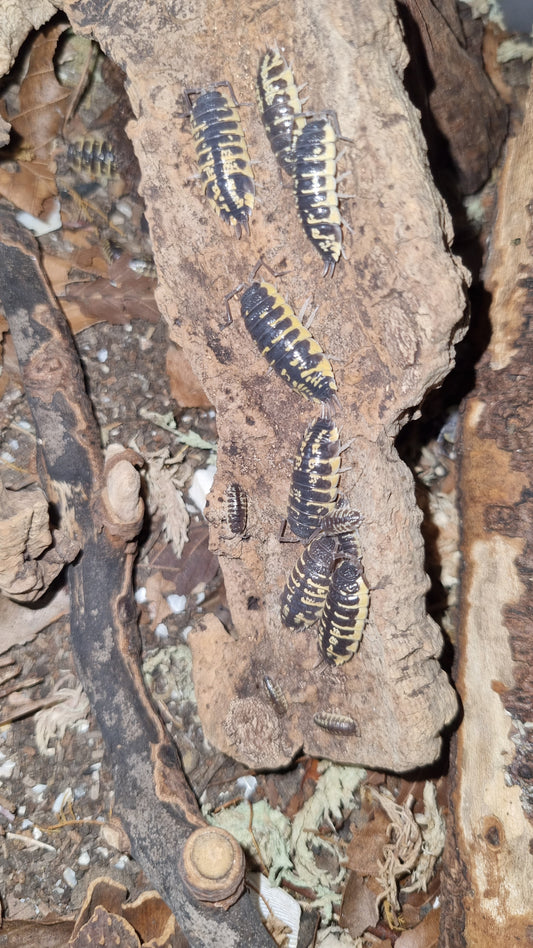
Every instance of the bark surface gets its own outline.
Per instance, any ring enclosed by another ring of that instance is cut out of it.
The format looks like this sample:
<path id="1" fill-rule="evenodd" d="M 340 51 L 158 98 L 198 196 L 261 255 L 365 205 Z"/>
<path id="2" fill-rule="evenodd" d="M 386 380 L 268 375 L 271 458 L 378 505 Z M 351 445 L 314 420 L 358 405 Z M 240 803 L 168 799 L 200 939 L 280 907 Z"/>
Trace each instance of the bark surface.
<path id="1" fill-rule="evenodd" d="M 475 947 L 530 943 L 533 934 L 531 910 L 533 787 L 531 719 L 533 700 L 533 648 L 531 640 L 531 577 L 533 566 L 532 451 L 533 408 L 533 338 L 531 324 L 533 301 L 533 90 L 530 86 L 523 128 L 510 142 L 499 186 L 497 214 L 485 282 L 491 296 L 489 346 L 478 368 L 476 387 L 465 407 L 462 426 L 461 498 L 464 568 L 462 591 L 461 634 L 458 646 L 457 681 L 465 716 L 453 744 L 451 815 L 444 876 L 443 945 Z"/>
<path id="2" fill-rule="evenodd" d="M 71 642 L 78 673 L 101 730 L 112 767 L 116 797 L 116 811 L 130 839 L 133 854 L 183 926 L 192 947 L 271 945 L 247 892 L 227 913 L 197 901 L 189 892 L 180 875 L 178 858 L 192 830 L 205 825 L 195 798 L 182 771 L 178 754 L 146 691 L 140 666 L 140 643 L 131 577 L 136 550 L 134 539 L 142 524 L 142 505 L 136 505 L 130 523 L 115 517 L 106 489 L 109 484 L 103 463 L 98 429 L 85 388 L 82 370 L 66 320 L 55 302 L 37 262 L 38 248 L 34 239 L 3 206 L 0 216 L 0 297 L 10 328 L 36 430 L 41 480 L 59 527 L 82 551 L 69 568 Z"/>
<path id="3" fill-rule="evenodd" d="M 136 120 L 128 127 L 142 170 L 142 185 L 160 281 L 158 301 L 172 333 L 216 409 L 220 454 L 208 512 L 213 546 L 220 554 L 235 630 L 232 637 L 213 616 L 191 636 L 198 706 L 208 738 L 229 754 L 255 767 L 275 767 L 288 762 L 301 746 L 310 754 L 401 771 L 430 762 L 440 754 L 440 732 L 456 712 L 456 698 L 438 663 L 442 636 L 425 611 L 427 580 L 423 570 L 423 547 L 412 477 L 395 450 L 394 437 L 430 388 L 437 386 L 453 364 L 454 344 L 462 334 L 464 272 L 448 250 L 452 235 L 448 214 L 431 180 L 419 120 L 401 82 L 407 58 L 393 4 L 294 2 L 274 5 L 200 2 L 190 6 L 155 3 L 90 2 L 64 4 L 75 28 L 90 33 L 125 71 Z M 359 654 L 340 672 L 320 669 L 314 633 L 288 633 L 280 624 L 279 596 L 300 549 L 277 539 L 285 515 L 291 464 L 307 422 L 319 413 L 267 370 L 237 313 L 232 327 L 224 326 L 224 296 L 247 276 L 260 255 L 277 270 L 290 271 L 276 285 L 297 309 L 310 294 L 320 308 L 312 332 L 333 359 L 341 406 L 336 418 L 349 445 L 341 489 L 363 516 L 364 569 L 371 588 L 371 613 Z M 255 106 L 255 77 L 262 52 L 278 40 L 309 98 L 306 109 L 336 109 L 343 135 L 350 138 L 339 169 L 350 173 L 342 188 L 356 196 L 341 203 L 354 234 L 345 231 L 348 261 L 340 263 L 332 280 L 323 280 L 321 260 L 302 232 L 290 190 L 284 188 Z M 240 108 L 258 189 L 250 237 L 237 241 L 208 205 L 198 183 L 189 119 L 184 115 L 183 90 L 231 80 Z M 237 479 L 249 496 L 249 540 L 225 542 L 224 495 L 226 486 Z M 341 738 L 315 726 L 312 715 L 330 707 L 356 718 L 359 733 Z M 267 673 L 291 699 L 283 721 L 273 711 L 262 685 Z"/>

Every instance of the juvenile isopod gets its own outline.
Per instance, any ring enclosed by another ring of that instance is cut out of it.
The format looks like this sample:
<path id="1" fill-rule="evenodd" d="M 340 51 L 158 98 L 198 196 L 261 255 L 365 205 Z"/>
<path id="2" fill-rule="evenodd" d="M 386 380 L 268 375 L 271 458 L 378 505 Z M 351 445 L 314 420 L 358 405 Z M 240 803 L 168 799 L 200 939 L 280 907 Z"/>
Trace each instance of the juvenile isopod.
<path id="1" fill-rule="evenodd" d="M 337 712 L 336 710 L 323 710 L 314 714 L 313 718 L 315 723 L 320 727 L 333 733 L 343 736 L 349 736 L 357 733 L 357 725 L 355 721 L 351 716 Z"/>

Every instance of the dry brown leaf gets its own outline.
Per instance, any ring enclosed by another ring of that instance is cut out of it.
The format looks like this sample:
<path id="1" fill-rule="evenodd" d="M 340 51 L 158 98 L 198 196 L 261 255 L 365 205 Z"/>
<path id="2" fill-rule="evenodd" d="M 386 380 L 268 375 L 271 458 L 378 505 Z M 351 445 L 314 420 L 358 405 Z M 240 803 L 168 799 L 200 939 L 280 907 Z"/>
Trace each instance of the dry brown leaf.
<path id="1" fill-rule="evenodd" d="M 154 281 L 146 277 L 136 275 L 133 271 L 129 270 L 129 276 L 125 276 L 124 282 L 119 285 L 113 285 L 107 277 L 85 282 L 70 283 L 66 286 L 65 295 L 68 300 L 75 300 L 83 312 L 92 319 L 101 320 L 117 324 L 126 323 L 138 317 L 156 323 L 161 319 L 154 298 Z"/>
<path id="2" fill-rule="evenodd" d="M 339 922 L 342 927 L 348 930 L 353 938 L 358 938 L 367 928 L 375 926 L 380 918 L 376 903 L 377 892 L 372 890 L 366 882 L 354 873 L 350 873 L 344 890 Z"/>
<path id="3" fill-rule="evenodd" d="M 34 639 L 37 633 L 65 614 L 69 612 L 69 596 L 67 591 L 64 587 L 58 591 L 45 606 L 31 608 L 14 602 L 0 595 L 0 654 L 7 651 L 14 645 L 21 645 Z"/>
<path id="4" fill-rule="evenodd" d="M 428 913 L 420 923 L 414 928 L 404 932 L 398 938 L 395 943 L 395 948 L 437 948 L 439 941 L 440 915 L 440 908 Z"/>
<path id="5" fill-rule="evenodd" d="M 218 558 L 208 549 L 208 529 L 206 524 L 193 524 L 189 530 L 189 542 L 185 544 L 179 564 L 179 571 L 175 579 L 175 592 L 181 595 L 188 595 L 200 582 L 209 583 L 215 576 L 218 570 Z"/>
<path id="6" fill-rule="evenodd" d="M 390 824 L 388 818 L 381 810 L 376 810 L 374 819 L 358 829 L 354 829 L 352 838 L 348 844 L 346 852 L 347 865 L 351 870 L 361 876 L 376 876 L 378 872 L 378 862 L 382 859 L 384 849 L 388 841 L 387 829 Z"/>
<path id="7" fill-rule="evenodd" d="M 54 139 L 60 134 L 71 92 L 63 88 L 57 80 L 54 72 L 53 59 L 58 40 L 67 25 L 63 23 L 46 26 L 35 35 L 29 58 L 27 73 L 21 84 L 19 94 L 19 112 L 14 115 L 4 115 L 9 121 L 20 140 L 14 154 L 18 164 L 17 173 L 12 173 L 8 168 L 0 167 L 0 193 L 21 209 L 37 217 L 47 214 L 50 209 L 49 202 L 57 193 L 54 171 L 50 162 L 51 149 Z"/>
<path id="8" fill-rule="evenodd" d="M 166 368 L 170 384 L 170 390 L 172 397 L 183 408 L 197 407 L 207 409 L 211 407 L 211 402 L 195 375 L 181 348 L 171 342 L 167 351 Z"/>
<path id="9" fill-rule="evenodd" d="M 149 609 L 151 621 L 151 627 L 153 631 L 172 611 L 166 599 L 168 595 L 175 592 L 175 587 L 172 582 L 164 578 L 162 573 L 159 571 L 150 575 L 146 582 L 146 594 L 147 600 L 150 604 Z"/>

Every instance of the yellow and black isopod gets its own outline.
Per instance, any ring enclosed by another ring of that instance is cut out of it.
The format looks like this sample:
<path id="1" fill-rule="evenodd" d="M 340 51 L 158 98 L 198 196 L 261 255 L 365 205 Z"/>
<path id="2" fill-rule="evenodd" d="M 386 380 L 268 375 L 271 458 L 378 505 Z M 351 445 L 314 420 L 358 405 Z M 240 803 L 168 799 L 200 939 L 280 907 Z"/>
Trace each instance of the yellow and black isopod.
<path id="1" fill-rule="evenodd" d="M 190 89 L 184 93 L 189 107 L 198 163 L 205 194 L 210 204 L 223 221 L 235 228 L 236 237 L 240 238 L 242 231 L 249 233 L 249 219 L 253 209 L 255 189 L 251 164 L 234 93 L 230 83 L 223 81 L 214 84 L 206 90 Z M 198 96 L 193 104 L 191 98 L 192 94 Z M 223 86 L 228 87 L 221 92 Z"/>
<path id="2" fill-rule="evenodd" d="M 369 600 L 369 592 L 362 575 L 362 567 L 360 561 L 345 561 L 340 563 L 334 570 L 318 628 L 318 637 L 319 649 L 323 657 L 328 663 L 339 666 L 349 661 L 358 649 L 368 614 Z"/>
<path id="3" fill-rule="evenodd" d="M 296 136 L 294 145 L 293 183 L 298 212 L 305 232 L 324 260 L 324 276 L 333 275 L 336 264 L 344 253 L 342 241 L 342 231 L 336 178 L 338 123 L 333 113 L 325 113 L 311 118 Z"/>
<path id="4" fill-rule="evenodd" d="M 268 49 L 261 60 L 257 77 L 257 90 L 262 121 L 273 152 L 279 164 L 288 174 L 292 174 L 294 162 L 293 145 L 295 137 L 305 125 L 306 121 L 302 113 L 302 106 L 291 68 L 278 49 Z"/>
<path id="5" fill-rule="evenodd" d="M 117 172 L 115 155 L 111 146 L 108 142 L 95 140 L 91 141 L 86 141 L 68 144 L 67 153 L 67 161 L 72 168 L 94 176 L 112 177 Z"/>
<path id="6" fill-rule="evenodd" d="M 273 285 L 263 281 L 252 281 L 241 296 L 241 312 L 247 328 L 262 354 L 278 374 L 305 398 L 325 403 L 336 400 L 337 388 L 330 363 L 320 346 Z M 226 301 L 241 289 L 242 285 L 226 296 Z"/>
<path id="7" fill-rule="evenodd" d="M 340 445 L 338 428 L 329 417 L 320 417 L 307 427 L 294 463 L 290 486 L 287 518 L 287 522 L 293 533 L 301 539 L 306 540 L 318 533 L 335 533 L 335 530 L 323 530 L 322 525 L 325 517 L 332 516 L 336 503 L 340 472 Z"/>
<path id="8" fill-rule="evenodd" d="M 298 628 L 311 625 L 319 619 L 325 604 L 331 574 L 336 556 L 336 540 L 332 537 L 323 537 L 314 541 L 305 548 L 288 578 L 281 597 L 281 616 L 283 624 L 289 628 Z"/>

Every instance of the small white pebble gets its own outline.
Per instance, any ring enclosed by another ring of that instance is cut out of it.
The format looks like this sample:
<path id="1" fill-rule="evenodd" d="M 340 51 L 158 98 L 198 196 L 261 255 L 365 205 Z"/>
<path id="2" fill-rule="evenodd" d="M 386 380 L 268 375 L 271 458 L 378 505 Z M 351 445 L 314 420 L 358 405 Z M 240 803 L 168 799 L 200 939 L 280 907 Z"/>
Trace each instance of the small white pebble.
<path id="1" fill-rule="evenodd" d="M 216 412 L 214 409 L 210 409 L 207 413 L 207 416 L 212 419 L 216 417 Z"/>
<path id="2" fill-rule="evenodd" d="M 72 789 L 69 786 L 56 797 L 56 798 L 52 806 L 52 812 L 57 815 L 61 812 L 65 805 L 72 802 L 73 798 Z"/>
<path id="3" fill-rule="evenodd" d="M 189 635 L 193 628 L 192 624 L 187 626 L 182 631 L 182 635 L 185 641 L 187 641 Z"/>
<path id="4" fill-rule="evenodd" d="M 132 217 L 132 209 L 130 205 L 127 201 L 123 200 L 119 200 L 116 204 L 116 209 L 125 217 L 129 219 Z"/>
<path id="5" fill-rule="evenodd" d="M 6 759 L 0 766 L 0 779 L 8 779 L 11 777 L 16 766 L 16 762 L 10 759 Z"/>
<path id="6" fill-rule="evenodd" d="M 197 593 L 195 597 L 196 603 L 199 604 L 203 603 L 206 597 L 204 591 Z"/>
<path id="7" fill-rule="evenodd" d="M 19 427 L 25 430 L 30 430 L 32 429 L 32 425 L 27 420 L 23 419 L 17 422 L 17 423 Z"/>
<path id="8" fill-rule="evenodd" d="M 77 880 L 76 875 L 73 869 L 68 866 L 63 872 L 62 876 L 64 880 L 69 887 L 73 889 L 77 884 Z"/>
<path id="9" fill-rule="evenodd" d="M 181 417 L 180 421 L 181 421 L 187 424 L 191 422 L 192 422 L 192 416 L 189 414 L 185 414 Z"/>
<path id="10" fill-rule="evenodd" d="M 42 236 L 62 228 L 62 221 L 61 221 L 59 201 L 55 198 L 52 209 L 46 219 L 41 219 L 34 216 L 25 211 L 21 211 L 16 214 L 16 219 L 22 226 L 31 231 L 37 236 Z"/>
<path id="11" fill-rule="evenodd" d="M 145 603 L 147 600 L 147 592 L 146 587 L 141 587 L 135 591 L 135 601 L 139 604 Z"/>
<path id="12" fill-rule="evenodd" d="M 90 855 L 88 851 L 84 850 L 80 855 L 78 859 L 78 864 L 83 867 L 89 866 L 90 862 Z"/>
<path id="13" fill-rule="evenodd" d="M 103 363 L 107 361 L 108 357 L 108 350 L 105 348 L 101 348 L 97 353 L 97 358 L 100 363 Z"/>
<path id="14" fill-rule="evenodd" d="M 128 863 L 129 859 L 126 855 L 122 855 L 114 864 L 113 862 L 113 868 L 115 868 L 121 870 L 125 868 Z"/>
<path id="15" fill-rule="evenodd" d="M 167 602 L 173 613 L 178 614 L 184 611 L 186 607 L 187 601 L 187 597 L 174 594 L 172 594 L 166 597 Z"/>
<path id="16" fill-rule="evenodd" d="M 19 443 L 17 439 L 12 439 L 9 441 L 9 445 L 15 452 L 19 447 Z"/>
<path id="17" fill-rule="evenodd" d="M 210 465 L 204 469 L 198 469 L 193 476 L 191 487 L 189 488 L 188 495 L 190 499 L 201 512 L 203 512 L 206 502 L 207 495 L 211 489 L 216 471 L 216 466 Z"/>
<path id="18" fill-rule="evenodd" d="M 253 776 L 247 775 L 241 777 L 236 780 L 236 786 L 246 800 L 250 799 L 253 795 L 257 786 L 257 779 Z"/>
<path id="19" fill-rule="evenodd" d="M 0 456 L 2 460 L 6 462 L 7 463 L 14 463 L 15 461 L 15 457 L 7 451 L 3 451 Z"/>
<path id="20" fill-rule="evenodd" d="M 104 859 L 108 859 L 109 857 L 109 850 L 105 847 L 101 846 L 97 846 L 99 847 L 96 847 L 96 853 Z"/>
<path id="21" fill-rule="evenodd" d="M 37 797 L 41 798 L 44 793 L 47 789 L 47 785 L 45 784 L 36 784 L 38 785 L 34 785 L 31 789 L 31 792 L 37 796 Z"/>
<path id="22" fill-rule="evenodd" d="M 160 639 L 164 639 L 168 638 L 168 629 L 165 623 L 159 623 L 156 627 L 155 632 L 155 636 Z"/>
<path id="23" fill-rule="evenodd" d="M 40 840 L 43 834 L 43 833 L 38 827 L 34 826 L 32 830 L 32 837 L 37 840 Z"/>

